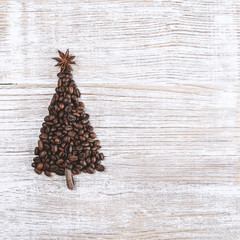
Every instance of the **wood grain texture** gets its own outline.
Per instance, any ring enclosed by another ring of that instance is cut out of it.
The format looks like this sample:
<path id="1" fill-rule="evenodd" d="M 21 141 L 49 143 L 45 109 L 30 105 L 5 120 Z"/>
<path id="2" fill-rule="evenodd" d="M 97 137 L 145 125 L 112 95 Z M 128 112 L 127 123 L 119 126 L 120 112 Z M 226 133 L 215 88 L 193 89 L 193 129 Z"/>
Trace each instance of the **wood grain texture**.
<path id="1" fill-rule="evenodd" d="M 8 240 L 30 240 L 142 239 L 147 240 L 154 239 L 169 240 L 212 239 L 233 240 L 240 239 L 240 217 L 239 118 L 239 80 L 238 71 L 239 7 L 235 0 L 151 0 L 122 0 L 116 1 L 110 0 L 14 1 L 0 0 L 0 54 L 1 58 L 0 81 L 0 238 Z M 64 50 L 70 47 L 70 52 L 77 56 L 73 74 L 79 88 L 92 124 L 107 158 L 103 161 L 107 171 L 91 175 L 83 173 L 75 177 L 76 189 L 70 192 L 65 185 L 65 177 L 37 175 L 32 169 L 31 164 L 41 125 L 57 83 L 57 71 L 51 58 L 57 55 L 56 49 Z"/>

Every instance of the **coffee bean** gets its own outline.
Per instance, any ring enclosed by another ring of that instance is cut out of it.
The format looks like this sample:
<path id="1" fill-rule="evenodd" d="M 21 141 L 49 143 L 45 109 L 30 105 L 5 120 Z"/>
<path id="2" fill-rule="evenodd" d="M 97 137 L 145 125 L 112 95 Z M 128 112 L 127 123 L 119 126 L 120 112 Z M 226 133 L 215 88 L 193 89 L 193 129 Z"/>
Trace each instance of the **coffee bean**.
<path id="1" fill-rule="evenodd" d="M 65 76 L 65 74 L 61 72 L 57 74 L 57 77 L 60 78 L 64 78 Z"/>
<path id="2" fill-rule="evenodd" d="M 39 153 L 39 149 L 40 148 L 36 147 L 34 153 L 36 155 L 40 154 Z"/>
<path id="3" fill-rule="evenodd" d="M 83 147 L 83 146 L 80 145 L 76 147 L 77 152 L 78 151 L 82 151 Z"/>
<path id="4" fill-rule="evenodd" d="M 83 127 L 84 126 L 80 123 L 77 123 L 76 126 L 77 129 L 82 129 Z"/>
<path id="5" fill-rule="evenodd" d="M 59 79 L 58 82 L 58 87 L 61 87 L 62 85 L 62 79 Z"/>
<path id="6" fill-rule="evenodd" d="M 44 145 L 43 143 L 43 149 L 50 150 L 50 148 L 49 144 L 45 143 Z"/>
<path id="7" fill-rule="evenodd" d="M 93 174 L 94 173 L 94 169 L 90 167 L 88 167 L 87 170 L 88 173 Z"/>
<path id="8" fill-rule="evenodd" d="M 53 173 L 54 172 L 58 171 L 58 169 L 57 165 L 51 165 L 50 169 Z"/>
<path id="9" fill-rule="evenodd" d="M 55 173 L 60 176 L 64 176 L 64 171 L 56 171 Z"/>
<path id="10" fill-rule="evenodd" d="M 103 153 L 100 153 L 100 159 L 103 160 L 104 160 L 104 156 Z"/>
<path id="11" fill-rule="evenodd" d="M 78 157 L 74 155 L 73 155 L 69 157 L 69 160 L 72 162 L 74 162 L 78 160 Z"/>
<path id="12" fill-rule="evenodd" d="M 74 131 L 70 131 L 69 130 L 68 135 L 73 138 L 76 134 Z"/>
<path id="13" fill-rule="evenodd" d="M 71 85 L 68 89 L 69 93 L 72 94 L 73 94 L 73 87 Z"/>
<path id="14" fill-rule="evenodd" d="M 57 165 L 61 165 L 64 161 L 63 159 L 59 159 L 56 163 Z"/>
<path id="15" fill-rule="evenodd" d="M 44 164 L 44 169 L 49 169 L 50 167 L 51 166 L 47 163 Z M 48 161 L 49 161 L 49 160 L 48 159 Z"/>
<path id="16" fill-rule="evenodd" d="M 70 138 L 69 136 L 65 136 L 63 139 L 63 142 L 69 143 L 71 139 Z"/>
<path id="17" fill-rule="evenodd" d="M 79 106 L 77 106 L 81 109 L 84 109 L 84 103 L 83 102 L 79 102 Z"/>
<path id="18" fill-rule="evenodd" d="M 84 161 L 88 164 L 92 163 L 91 162 L 91 158 L 89 157 Z"/>
<path id="19" fill-rule="evenodd" d="M 96 157 L 92 157 L 91 162 L 94 163 L 96 162 Z"/>
<path id="20" fill-rule="evenodd" d="M 32 160 L 36 163 L 40 162 L 40 158 L 38 157 L 36 157 Z"/>
<path id="21" fill-rule="evenodd" d="M 95 151 L 99 148 L 96 146 L 94 147 L 92 147 L 92 151 Z"/>
<path id="22" fill-rule="evenodd" d="M 92 139 L 96 138 L 96 135 L 93 131 L 91 134 L 90 132 L 90 136 Z"/>
<path id="23" fill-rule="evenodd" d="M 59 118 L 62 118 L 64 114 L 64 111 L 63 110 L 59 112 Z"/>
<path id="24" fill-rule="evenodd" d="M 37 169 L 41 170 L 43 167 L 43 163 L 41 162 L 37 164 Z"/>
<path id="25" fill-rule="evenodd" d="M 80 93 L 79 89 L 76 89 L 76 94 L 78 98 L 79 98 L 81 94 Z"/>
<path id="26" fill-rule="evenodd" d="M 70 125 L 67 125 L 65 128 L 66 131 L 70 131 L 74 128 Z"/>
<path id="27" fill-rule="evenodd" d="M 101 172 L 105 170 L 105 167 L 102 165 L 98 165 L 96 168 L 96 170 Z"/>
<path id="28" fill-rule="evenodd" d="M 46 133 L 42 133 L 39 137 L 41 138 L 39 139 L 48 139 L 48 135 Z"/>
<path id="29" fill-rule="evenodd" d="M 43 158 L 47 155 L 47 151 L 43 150 L 44 151 L 41 151 L 39 155 L 41 157 L 39 158 Z"/>
<path id="30" fill-rule="evenodd" d="M 94 146 L 99 146 L 100 145 L 100 141 L 98 140 L 97 139 L 94 143 Z"/>
<path id="31" fill-rule="evenodd" d="M 65 112 L 70 113 L 72 111 L 72 107 L 68 105 L 65 109 Z"/>
<path id="32" fill-rule="evenodd" d="M 42 171 L 36 168 L 34 170 L 37 174 L 41 174 L 42 172 Z"/>
<path id="33" fill-rule="evenodd" d="M 51 176 L 51 173 L 48 171 L 44 171 L 44 174 L 49 177 Z"/>
<path id="34" fill-rule="evenodd" d="M 62 109 L 66 106 L 62 103 L 60 103 L 59 106 L 60 109 Z"/>
<path id="35" fill-rule="evenodd" d="M 54 146 L 54 152 L 56 153 L 58 150 L 58 148 L 55 144 Z"/>
<path id="36" fill-rule="evenodd" d="M 76 117 L 74 115 L 70 114 L 68 116 L 68 120 L 71 121 L 71 122 L 76 120 Z"/>

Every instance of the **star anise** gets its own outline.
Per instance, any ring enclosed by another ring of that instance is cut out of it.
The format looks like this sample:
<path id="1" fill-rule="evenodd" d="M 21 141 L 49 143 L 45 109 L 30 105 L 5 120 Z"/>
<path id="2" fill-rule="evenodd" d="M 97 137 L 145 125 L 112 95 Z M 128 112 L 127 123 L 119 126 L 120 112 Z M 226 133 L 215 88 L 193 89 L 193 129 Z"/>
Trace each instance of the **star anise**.
<path id="1" fill-rule="evenodd" d="M 73 70 L 71 66 L 69 65 L 71 64 L 75 64 L 74 60 L 73 62 L 72 60 L 76 57 L 74 56 L 69 56 L 69 50 L 68 48 L 65 54 L 59 50 L 58 49 L 59 56 L 62 58 L 55 57 L 57 58 L 51 58 L 57 61 L 59 62 L 54 66 L 60 66 L 61 68 L 61 72 L 64 72 L 64 70 L 71 70 L 71 71 Z"/>

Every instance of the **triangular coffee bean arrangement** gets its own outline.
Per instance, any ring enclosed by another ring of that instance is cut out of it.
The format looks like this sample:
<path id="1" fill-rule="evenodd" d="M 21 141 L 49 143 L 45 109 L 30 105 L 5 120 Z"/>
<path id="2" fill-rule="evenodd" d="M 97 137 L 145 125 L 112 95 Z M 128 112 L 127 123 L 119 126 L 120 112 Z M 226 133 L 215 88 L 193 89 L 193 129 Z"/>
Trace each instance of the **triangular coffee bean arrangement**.
<path id="1" fill-rule="evenodd" d="M 103 153 L 99 153 L 100 145 L 99 140 L 95 140 L 96 136 L 89 121 L 89 115 L 84 110 L 84 103 L 77 99 L 80 98 L 81 94 L 72 77 L 71 71 L 73 70 L 70 64 L 76 64 L 72 61 L 76 56 L 69 56 L 69 50 L 67 50 L 65 54 L 58 50 L 60 58 L 52 58 L 58 62 L 55 66 L 60 66 L 60 72 L 57 74 L 58 78 L 58 85 L 55 90 L 57 92 L 54 94 L 48 109 L 50 114 L 45 117 L 40 131 L 41 133 L 39 137 L 38 145 L 35 149 L 35 155 L 38 155 L 33 160 L 32 166 L 37 174 L 44 172 L 46 176 L 50 177 L 52 172 L 58 175 L 65 175 L 68 188 L 73 190 L 74 186 L 74 183 L 72 175 L 76 175 L 81 172 L 93 174 L 95 170 L 100 171 L 104 171 L 104 166 L 100 164 L 104 157 Z"/>

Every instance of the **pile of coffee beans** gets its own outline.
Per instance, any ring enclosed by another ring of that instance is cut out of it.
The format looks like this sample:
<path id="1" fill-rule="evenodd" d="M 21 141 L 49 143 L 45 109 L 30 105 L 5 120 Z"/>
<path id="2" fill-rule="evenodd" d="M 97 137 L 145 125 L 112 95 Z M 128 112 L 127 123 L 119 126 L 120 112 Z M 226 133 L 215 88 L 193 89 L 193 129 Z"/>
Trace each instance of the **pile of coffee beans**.
<path id="1" fill-rule="evenodd" d="M 55 173 L 58 175 L 65 175 L 65 167 L 71 170 L 73 174 L 78 174 L 82 172 L 93 174 L 95 170 L 100 171 L 104 171 L 104 166 L 100 164 L 104 157 L 103 153 L 99 153 L 100 145 L 99 140 L 95 140 L 96 136 L 89 121 L 89 115 L 84 110 L 84 103 L 77 100 L 81 95 L 73 79 L 70 71 L 66 70 L 57 74 L 58 78 L 58 87 L 55 89 L 56 93 L 54 94 L 48 109 L 50 114 L 45 117 L 40 131 L 41 133 L 39 137 L 38 145 L 35 149 L 35 155 L 37 155 L 33 160 L 32 166 L 37 174 L 41 174 L 43 171 L 46 176 L 51 176 L 51 173 Z"/>

